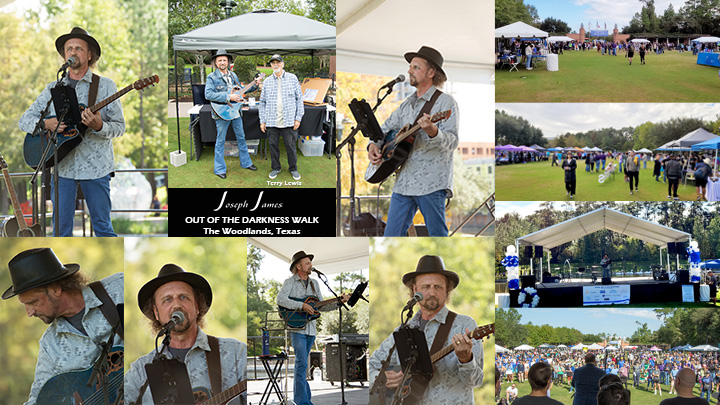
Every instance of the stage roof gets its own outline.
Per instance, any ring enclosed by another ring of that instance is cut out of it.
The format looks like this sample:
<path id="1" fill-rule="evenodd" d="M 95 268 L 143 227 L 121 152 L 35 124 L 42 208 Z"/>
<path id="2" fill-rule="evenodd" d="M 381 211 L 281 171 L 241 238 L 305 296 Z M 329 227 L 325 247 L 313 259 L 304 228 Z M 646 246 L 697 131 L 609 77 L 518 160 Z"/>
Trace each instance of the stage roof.
<path id="1" fill-rule="evenodd" d="M 300 250 L 304 250 L 308 254 L 314 254 L 313 266 L 328 275 L 361 270 L 369 268 L 369 251 L 367 239 L 361 238 L 326 238 L 316 237 L 294 238 L 250 237 L 247 241 L 268 253 L 284 261 L 289 265 L 293 254 Z"/>
<path id="2" fill-rule="evenodd" d="M 671 242 L 685 241 L 690 239 L 690 234 L 639 218 L 619 211 L 604 207 L 577 217 L 527 235 L 517 239 L 520 246 L 541 246 L 546 250 L 577 239 L 601 230 L 606 229 L 648 242 L 658 246 L 663 246 Z"/>

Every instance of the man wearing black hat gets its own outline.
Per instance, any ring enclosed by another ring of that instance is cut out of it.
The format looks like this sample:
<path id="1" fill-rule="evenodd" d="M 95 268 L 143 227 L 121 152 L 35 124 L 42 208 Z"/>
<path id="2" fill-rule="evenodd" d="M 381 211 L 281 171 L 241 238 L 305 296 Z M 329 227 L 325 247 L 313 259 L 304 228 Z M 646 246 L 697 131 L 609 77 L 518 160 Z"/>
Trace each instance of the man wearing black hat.
<path id="1" fill-rule="evenodd" d="M 39 342 L 40 348 L 33 382 L 27 404 L 47 403 L 46 396 L 52 394 L 43 388 L 49 379 L 64 373 L 87 369 L 94 365 L 101 353 L 100 344 L 104 344 L 109 340 L 113 327 L 120 319 L 117 307 L 124 304 L 123 284 L 123 273 L 116 273 L 100 281 L 89 285 L 78 264 L 62 264 L 51 248 L 36 248 L 21 252 L 11 259 L 8 265 L 13 285 L 3 293 L 3 301 L 15 296 L 25 307 L 28 317 L 36 317 L 49 325 Z M 113 336 L 113 346 L 123 346 L 122 332 Z M 104 310 L 109 310 L 114 319 L 106 316 Z M 73 392 L 69 391 L 66 399 L 70 399 Z M 108 319 L 113 319 L 112 325 Z"/>
<path id="2" fill-rule="evenodd" d="M 281 289 L 278 293 L 277 300 L 277 305 L 293 310 L 302 311 L 310 315 L 317 314 L 316 309 L 320 311 L 331 311 L 337 309 L 337 304 L 332 304 L 313 309 L 310 305 L 302 301 L 306 297 L 312 295 L 321 301 L 323 300 L 318 280 L 309 278 L 314 268 L 312 262 L 314 255 L 308 254 L 301 250 L 293 255 L 290 265 L 290 270 L 294 275 L 285 280 Z M 297 405 L 312 405 L 310 388 L 306 378 L 309 355 L 317 334 L 316 321 L 312 320 L 308 322 L 304 328 L 291 331 L 291 340 L 295 354 L 294 377 L 294 400 Z M 340 298 L 343 303 L 350 299 L 350 294 L 343 294 Z"/>
<path id="3" fill-rule="evenodd" d="M 261 130 L 267 133 L 271 155 L 271 171 L 269 175 L 269 179 L 275 179 L 281 171 L 279 141 L 282 135 L 286 149 L 289 170 L 294 180 L 301 180 L 297 165 L 296 143 L 298 138 L 298 131 L 304 112 L 303 99 L 300 83 L 294 74 L 284 71 L 284 60 L 280 55 L 276 54 L 269 60 L 274 73 L 265 79 L 259 105 L 259 116 Z"/>
<path id="4" fill-rule="evenodd" d="M 210 101 L 218 103 L 240 102 L 243 96 L 233 93 L 233 89 L 240 86 L 240 82 L 236 74 L 229 69 L 230 55 L 223 49 L 218 49 L 212 60 L 217 69 L 207 76 L 205 90 L 205 98 Z M 257 170 L 251 160 L 246 143 L 241 111 L 239 116 L 230 120 L 223 119 L 213 110 L 212 115 L 216 123 L 217 136 L 215 145 L 214 172 L 220 179 L 225 179 L 227 175 L 227 169 L 224 158 L 224 148 L 228 127 L 232 124 L 237 142 L 241 167 L 253 171 Z M 257 88 L 254 86 L 247 91 L 253 91 Z"/>
<path id="5" fill-rule="evenodd" d="M 481 386 L 483 381 L 483 349 L 481 341 L 469 338 L 466 334 L 476 328 L 477 324 L 471 317 L 454 313 L 447 308 L 446 303 L 452 291 L 459 283 L 459 276 L 454 272 L 445 269 L 443 260 L 438 256 L 427 255 L 420 258 L 416 270 L 403 276 L 402 281 L 409 289 L 411 297 L 417 292 L 423 293 L 423 300 L 418 303 L 420 309 L 407 325 L 424 331 L 428 348 L 432 348 L 436 337 L 444 335 L 440 349 L 452 344 L 454 351 L 434 364 L 436 369 L 420 400 L 414 404 L 474 404 L 473 388 Z M 372 355 L 369 362 L 370 368 L 370 384 L 376 379 L 382 366 L 381 362 L 385 360 L 395 343 L 392 333 Z M 391 389 L 397 388 L 403 377 L 402 371 L 391 371 L 391 367 L 384 373 L 387 379 L 385 387 Z M 400 364 L 396 351 L 391 357 L 391 366 L 396 366 Z"/>
<path id="6" fill-rule="evenodd" d="M 410 84 L 417 89 L 390 116 L 382 126 L 383 132 L 398 131 L 407 124 L 418 123 L 421 128 L 416 134 L 411 153 L 398 174 L 394 186 L 384 236 L 405 236 L 419 207 L 424 218 L 430 236 L 448 236 L 448 230 L 445 218 L 445 200 L 452 196 L 453 164 L 453 154 L 458 144 L 458 107 L 453 97 L 438 90 L 448 78 L 442 68 L 443 58 L 439 51 L 423 45 L 418 52 L 407 52 L 404 58 L 411 64 L 408 71 Z M 371 142 L 368 147 L 368 156 L 371 163 L 376 164 L 381 163 L 381 151 L 383 144 Z M 447 110 L 451 110 L 451 114 L 449 118 L 436 124 L 431 121 L 430 116 Z"/>
<path id="7" fill-rule="evenodd" d="M 111 203 L 110 198 L 110 180 L 114 175 L 114 157 L 112 139 L 124 135 L 125 125 L 121 103 L 117 99 L 94 114 L 89 108 L 82 111 L 82 123 L 88 127 L 83 136 L 81 142 L 58 163 L 59 183 L 59 204 L 55 204 L 55 192 L 51 194 L 59 217 L 59 229 L 54 229 L 54 236 L 72 236 L 77 186 L 81 188 L 89 209 L 93 230 L 97 236 L 116 236 L 110 218 Z M 111 79 L 95 75 L 91 70 L 101 56 L 101 48 L 97 41 L 82 28 L 74 27 L 70 33 L 60 36 L 55 43 L 58 53 L 66 60 L 73 58 L 74 63 L 69 66 L 68 73 L 62 82 L 75 89 L 78 102 L 86 106 L 95 104 L 110 97 L 118 91 L 116 85 Z M 57 84 L 54 80 L 42 92 L 19 120 L 19 127 L 23 132 L 32 133 L 51 96 L 50 90 Z M 58 126 L 58 134 L 66 129 L 66 125 L 58 122 L 51 102 L 48 116 L 52 117 L 44 120 L 44 130 L 53 131 Z M 88 100 L 94 79 L 97 83 L 97 92 L 94 100 Z"/>
<path id="8" fill-rule="evenodd" d="M 178 311 L 183 313 L 185 319 L 170 330 L 171 341 L 164 354 L 169 358 L 177 359 L 185 364 L 196 398 L 208 398 L 226 391 L 246 378 L 247 345 L 237 340 L 230 338 L 218 338 L 208 335 L 200 328 L 204 326 L 204 317 L 208 312 L 212 302 L 212 291 L 208 282 L 198 274 L 186 272 L 180 267 L 174 264 L 166 264 L 160 270 L 157 277 L 145 284 L 138 293 L 138 305 L 145 316 L 150 320 L 153 331 L 157 333 L 171 320 L 173 313 Z M 133 362 L 125 379 L 125 403 L 154 404 L 151 389 L 147 384 L 147 376 L 145 366 L 154 360 L 155 350 Z M 244 393 L 229 404 L 245 404 L 247 395 Z"/>

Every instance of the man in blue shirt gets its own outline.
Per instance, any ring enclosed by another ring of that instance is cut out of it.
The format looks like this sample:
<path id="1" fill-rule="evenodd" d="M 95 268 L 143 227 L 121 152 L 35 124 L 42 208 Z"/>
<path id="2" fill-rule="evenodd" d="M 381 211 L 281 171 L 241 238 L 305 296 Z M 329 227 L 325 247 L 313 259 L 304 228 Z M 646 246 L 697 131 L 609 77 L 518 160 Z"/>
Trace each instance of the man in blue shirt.
<path id="1" fill-rule="evenodd" d="M 205 91 L 205 98 L 211 102 L 220 103 L 239 102 L 243 99 L 241 95 L 232 93 L 235 87 L 240 87 L 240 83 L 236 74 L 229 70 L 229 54 L 223 49 L 219 49 L 213 57 L 213 62 L 218 69 L 207 76 Z M 227 175 L 227 169 L 224 158 L 224 148 L 228 127 L 232 124 L 237 142 L 241 167 L 253 171 L 257 170 L 250 158 L 245 138 L 241 111 L 239 116 L 230 120 L 223 119 L 213 110 L 212 114 L 216 124 L 217 135 L 215 144 L 214 173 L 223 180 Z"/>
<path id="2" fill-rule="evenodd" d="M 276 54 L 270 58 L 270 64 L 273 70 L 273 74 L 265 80 L 260 99 L 259 110 L 260 126 L 262 131 L 267 133 L 271 156 L 271 171 L 269 175 L 269 179 L 275 179 L 281 171 L 279 141 L 282 135 L 286 150 L 289 170 L 294 180 L 301 180 L 297 165 L 297 157 L 296 144 L 298 137 L 298 131 L 304 112 L 302 92 L 298 79 L 294 74 L 284 71 L 284 60 L 280 55 Z"/>
<path id="3" fill-rule="evenodd" d="M 58 192 L 59 201 L 55 202 L 54 182 L 50 182 L 53 187 L 52 197 L 59 223 L 59 229 L 54 229 L 54 236 L 72 236 L 78 184 L 80 186 L 89 209 L 92 226 L 96 236 L 107 237 L 116 237 L 110 218 L 111 205 L 110 194 L 110 180 L 114 175 L 114 159 L 112 139 L 124 135 L 125 124 L 120 100 L 116 100 L 94 114 L 89 108 L 82 111 L 82 124 L 87 126 L 81 142 L 66 155 L 58 164 L 56 169 L 59 175 Z M 70 33 L 58 37 L 55 44 L 58 52 L 65 60 L 75 58 L 62 82 L 75 89 L 79 103 L 87 106 L 93 74 L 91 70 L 101 56 L 101 48 L 97 41 L 82 28 L 74 27 Z M 19 127 L 23 132 L 32 133 L 51 95 L 50 91 L 57 84 L 54 80 L 43 91 L 19 120 Z M 98 76 L 99 82 L 94 105 L 118 92 L 116 84 L 110 79 Z M 48 116 L 52 117 L 44 120 L 44 130 L 52 132 L 58 127 L 58 135 L 67 129 L 66 123 L 59 123 L 55 117 L 56 113 L 51 103 Z"/>

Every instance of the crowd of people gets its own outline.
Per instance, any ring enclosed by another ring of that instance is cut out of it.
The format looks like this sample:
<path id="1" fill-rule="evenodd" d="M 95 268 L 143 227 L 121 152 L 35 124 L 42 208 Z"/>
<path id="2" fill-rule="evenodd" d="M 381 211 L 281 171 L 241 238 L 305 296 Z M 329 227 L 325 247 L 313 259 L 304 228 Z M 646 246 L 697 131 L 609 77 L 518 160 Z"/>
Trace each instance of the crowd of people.
<path id="1" fill-rule="evenodd" d="M 518 384 L 529 383 L 533 392 L 528 396 L 538 396 L 538 390 L 546 397 L 551 397 L 553 385 L 574 394 L 574 404 L 597 403 L 612 403 L 621 404 L 626 402 L 599 402 L 603 384 L 615 383 L 617 394 L 623 396 L 629 385 L 637 390 L 652 391 L 654 395 L 672 395 L 687 396 L 692 394 L 694 387 L 700 388 L 700 397 L 709 402 L 696 402 L 704 405 L 711 401 L 713 392 L 720 390 L 720 352 L 697 352 L 641 349 L 606 351 L 585 351 L 566 348 L 537 348 L 529 351 L 518 351 L 510 350 L 504 353 L 496 353 L 495 361 L 497 377 L 511 385 L 500 395 L 506 404 L 555 404 L 559 402 L 543 402 L 518 399 Z M 628 390 L 627 397 L 629 403 L 630 394 Z"/>
<path id="2" fill-rule="evenodd" d="M 704 154 L 687 152 L 679 154 L 665 153 L 659 153 L 654 155 L 647 153 L 636 153 L 631 150 L 627 152 L 566 152 L 560 166 L 564 171 L 564 178 L 567 194 L 570 198 L 574 198 L 576 186 L 576 176 L 577 160 L 584 160 L 586 173 L 606 171 L 608 164 L 611 172 L 623 173 L 629 185 L 631 195 L 639 191 L 639 173 L 641 169 L 648 169 L 648 161 L 653 161 L 652 170 L 655 181 L 659 182 L 662 175 L 662 182 L 668 184 L 667 199 L 679 200 L 677 192 L 681 180 L 688 172 L 692 173 L 696 189 L 697 201 L 707 201 L 706 194 L 708 181 L 713 175 L 713 163 L 710 156 Z M 551 166 L 557 165 L 557 155 L 553 154 Z"/>

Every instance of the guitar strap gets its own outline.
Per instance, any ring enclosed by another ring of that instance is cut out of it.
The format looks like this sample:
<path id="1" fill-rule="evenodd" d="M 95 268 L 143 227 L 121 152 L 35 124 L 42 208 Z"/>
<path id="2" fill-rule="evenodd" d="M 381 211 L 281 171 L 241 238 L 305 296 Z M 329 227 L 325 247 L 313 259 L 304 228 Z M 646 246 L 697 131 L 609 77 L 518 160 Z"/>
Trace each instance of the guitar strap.
<path id="1" fill-rule="evenodd" d="M 429 352 L 431 356 L 437 352 L 442 349 L 448 337 L 453 323 L 455 319 L 457 314 L 452 311 L 449 311 L 444 324 L 441 324 L 436 334 L 431 348 Z"/>
<path id="2" fill-rule="evenodd" d="M 97 96 L 99 85 L 100 77 L 97 75 L 93 73 L 92 76 L 92 80 L 89 91 L 88 100 L 88 106 L 92 106 L 96 104 L 95 103 Z"/>
<path id="3" fill-rule="evenodd" d="M 108 322 L 112 326 L 118 325 L 118 328 L 116 332 L 119 337 L 124 341 L 124 329 L 122 319 L 121 321 L 117 307 L 108 294 L 106 290 L 99 280 L 88 285 L 102 303 L 98 308 L 99 308 Z"/>
<path id="4" fill-rule="evenodd" d="M 430 112 L 435 103 L 439 97 L 443 92 L 438 89 L 436 89 L 435 93 L 431 96 L 430 100 L 425 103 L 413 123 L 412 125 L 413 127 L 424 114 L 430 114 Z"/>
<path id="5" fill-rule="evenodd" d="M 206 353 L 206 360 L 212 391 L 212 395 L 214 396 L 222 392 L 222 388 L 221 377 L 222 375 L 220 358 L 219 341 L 217 337 L 208 335 L 208 341 L 211 351 Z"/>

